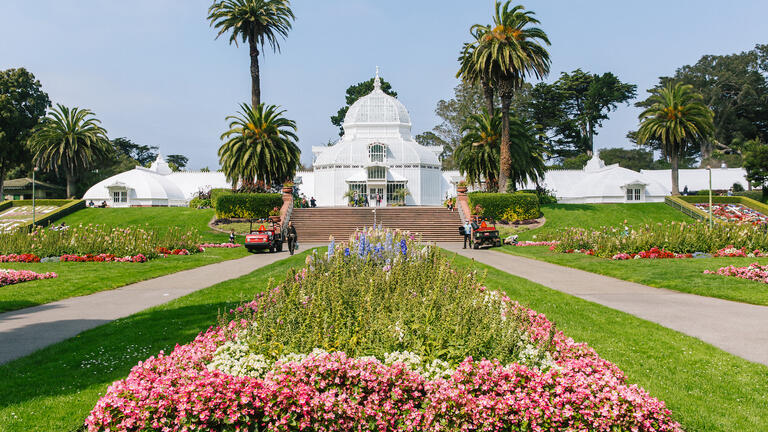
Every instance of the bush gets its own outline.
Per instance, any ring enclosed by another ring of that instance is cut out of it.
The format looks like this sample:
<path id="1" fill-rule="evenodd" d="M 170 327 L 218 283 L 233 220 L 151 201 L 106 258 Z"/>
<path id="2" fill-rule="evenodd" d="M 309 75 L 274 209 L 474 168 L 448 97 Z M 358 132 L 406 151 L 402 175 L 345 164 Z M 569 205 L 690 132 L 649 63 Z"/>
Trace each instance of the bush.
<path id="1" fill-rule="evenodd" d="M 742 192 L 744 191 L 744 187 L 739 182 L 735 182 L 732 186 L 733 193 L 734 192 Z"/>
<path id="2" fill-rule="evenodd" d="M 211 206 L 215 209 L 216 208 L 216 204 L 218 197 L 225 195 L 231 194 L 235 194 L 234 193 L 231 189 L 219 188 L 214 188 L 209 191 L 209 198 L 211 202 Z"/>
<path id="3" fill-rule="evenodd" d="M 468 195 L 471 209 L 479 205 L 482 209 L 481 216 L 495 220 L 510 220 L 505 218 L 505 214 L 509 216 L 513 215 L 519 219 L 512 220 L 529 219 L 533 219 L 540 216 L 540 210 L 539 199 L 535 194 L 518 192 L 513 194 L 501 193 L 491 193 L 473 192 Z M 508 210 L 512 213 L 507 214 Z"/>
<path id="4" fill-rule="evenodd" d="M 197 197 L 190 200 L 189 207 L 198 209 L 209 208 L 211 207 L 211 201 L 210 199 L 200 198 Z"/>
<path id="5" fill-rule="evenodd" d="M 266 218 L 274 207 L 282 207 L 282 196 L 279 194 L 273 194 L 228 193 L 228 194 L 219 194 L 213 202 L 216 213 L 218 219 L 227 218 Z"/>

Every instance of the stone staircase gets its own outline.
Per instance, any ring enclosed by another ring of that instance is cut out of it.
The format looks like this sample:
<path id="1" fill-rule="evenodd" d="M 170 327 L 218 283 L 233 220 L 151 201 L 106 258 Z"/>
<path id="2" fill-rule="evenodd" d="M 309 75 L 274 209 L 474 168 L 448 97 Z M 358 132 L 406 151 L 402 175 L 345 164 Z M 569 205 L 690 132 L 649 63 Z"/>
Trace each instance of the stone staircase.
<path id="1" fill-rule="evenodd" d="M 384 228 L 400 229 L 421 233 L 423 241 L 438 242 L 457 242 L 462 240 L 458 233 L 458 228 L 461 224 L 459 213 L 455 211 L 451 211 L 444 207 L 367 207 L 363 208 L 347 207 L 320 207 L 316 208 L 294 208 L 291 218 L 297 231 L 299 241 L 306 243 L 324 243 L 328 241 L 329 235 L 333 235 L 337 240 L 345 239 L 354 232 L 356 228 L 371 227 L 374 223 L 374 215 L 372 210 L 376 209 L 376 225 L 381 224 Z"/>

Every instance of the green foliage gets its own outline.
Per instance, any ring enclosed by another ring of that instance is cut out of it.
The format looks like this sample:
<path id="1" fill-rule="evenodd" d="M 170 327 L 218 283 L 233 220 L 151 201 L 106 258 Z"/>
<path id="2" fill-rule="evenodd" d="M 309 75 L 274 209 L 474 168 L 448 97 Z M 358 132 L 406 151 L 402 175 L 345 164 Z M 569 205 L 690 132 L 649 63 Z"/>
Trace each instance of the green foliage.
<path id="1" fill-rule="evenodd" d="M 29 72 L 23 68 L 0 71 L 0 200 L 4 196 L 3 191 L 2 181 L 9 170 L 31 160 L 31 155 L 24 143 L 50 104 L 48 96 L 42 89 L 41 83 Z"/>
<path id="2" fill-rule="evenodd" d="M 31 232 L 20 230 L 10 233 L 0 233 L 0 254 L 16 254 L 31 253 L 41 257 L 58 256 L 69 254 L 83 255 L 88 254 L 111 254 L 120 257 L 142 254 L 149 258 L 158 256 L 157 248 L 162 247 L 170 249 L 186 249 L 192 252 L 197 251 L 197 245 L 201 244 L 202 240 L 197 230 L 169 227 L 164 230 L 147 230 L 140 228 L 125 229 L 91 224 L 70 227 L 64 230 L 37 229 Z"/>
<path id="3" fill-rule="evenodd" d="M 733 193 L 744 192 L 744 187 L 739 182 L 735 182 L 732 186 Z"/>
<path id="4" fill-rule="evenodd" d="M 209 194 L 210 196 L 211 203 L 211 207 L 215 209 L 216 207 L 216 203 L 219 197 L 223 195 L 230 194 L 234 194 L 234 193 L 231 189 L 219 188 L 213 188 L 215 189 L 211 189 Z"/>
<path id="5" fill-rule="evenodd" d="M 653 169 L 653 152 L 639 149 L 609 148 L 607 149 L 601 149 L 599 153 L 600 158 L 604 161 L 606 165 L 611 165 L 617 163 L 622 167 L 633 170 L 638 172 L 643 169 Z"/>
<path id="6" fill-rule="evenodd" d="M 158 146 L 153 146 L 139 145 L 127 138 L 123 137 L 112 139 L 110 144 L 115 148 L 116 152 L 134 160 L 138 165 L 147 166 L 153 162 L 157 158 L 158 152 L 157 154 Z"/>
<path id="7" fill-rule="evenodd" d="M 598 75 L 577 69 L 570 73 L 563 72 L 558 80 L 551 84 L 539 83 L 527 92 L 527 96 L 522 99 L 520 115 L 530 119 L 543 127 L 548 137 L 548 148 L 555 157 L 564 158 L 571 157 L 594 150 L 594 136 L 598 134 L 597 130 L 620 103 L 626 103 L 636 96 L 636 85 L 621 82 L 615 75 L 609 72 Z"/>
<path id="8" fill-rule="evenodd" d="M 582 154 L 564 159 L 563 162 L 560 166 L 564 169 L 577 170 L 583 169 L 587 162 L 589 161 L 590 157 L 587 153 L 582 153 Z"/>
<path id="9" fill-rule="evenodd" d="M 230 193 L 228 194 L 217 194 L 214 200 L 217 218 L 221 219 L 238 218 L 266 218 L 275 207 L 281 207 L 283 202 L 281 194 L 243 193 L 234 194 Z"/>
<path id="10" fill-rule="evenodd" d="M 768 231 L 761 227 L 745 224 L 716 223 L 710 228 L 706 222 L 682 223 L 668 222 L 632 227 L 627 234 L 623 227 L 604 227 L 597 229 L 570 228 L 548 237 L 559 242 L 555 250 L 562 252 L 567 250 L 590 249 L 595 250 L 598 257 L 610 257 L 618 253 L 636 253 L 656 247 L 676 253 L 689 253 L 700 252 L 713 253 L 728 246 L 745 247 L 749 250 L 768 250 Z"/>
<path id="11" fill-rule="evenodd" d="M 505 214 L 509 211 L 523 219 L 530 219 L 537 218 L 541 214 L 540 209 L 539 201 L 536 195 L 531 193 L 493 193 L 473 192 L 468 194 L 470 208 L 474 208 L 479 205 L 482 209 L 481 216 L 496 220 L 510 220 L 504 218 Z"/>
<path id="12" fill-rule="evenodd" d="M 763 199 L 768 195 L 768 145 L 757 142 L 753 142 L 748 148 L 743 157 L 743 165 L 747 173 L 746 178 L 754 187 L 762 187 L 763 191 Z"/>
<path id="13" fill-rule="evenodd" d="M 340 108 L 336 115 L 330 117 L 331 123 L 335 126 L 339 127 L 339 136 L 342 136 L 344 131 L 342 125 L 349 107 L 360 98 L 370 93 L 374 90 L 374 78 L 349 86 L 346 91 L 345 96 L 346 105 Z M 385 93 L 393 97 L 397 97 L 397 92 L 393 91 L 390 83 L 382 79 L 381 80 L 381 90 Z"/>
<path id="14" fill-rule="evenodd" d="M 31 149 L 34 154 L 34 164 L 46 171 L 65 175 L 67 183 L 67 194 L 70 198 L 74 196 L 76 186 L 75 181 L 83 172 L 92 168 L 99 162 L 112 156 L 113 150 L 108 139 L 106 130 L 100 126 L 100 122 L 89 109 L 71 108 L 58 104 L 34 131 L 29 143 Z"/>
<path id="15" fill-rule="evenodd" d="M 221 139 L 226 141 L 220 148 L 218 153 L 222 170 L 233 185 L 240 181 L 244 184 L 257 183 L 271 185 L 293 179 L 300 159 L 300 150 L 296 144 L 298 140 L 295 121 L 283 117 L 285 111 L 274 105 L 260 104 L 255 110 L 246 104 L 241 104 L 241 112 L 234 116 L 226 117 L 230 121 L 229 130 L 221 135 Z"/>
<path id="16" fill-rule="evenodd" d="M 209 208 L 211 207 L 212 201 L 210 198 L 202 198 L 196 197 L 189 201 L 189 207 L 198 209 Z"/>
<path id="17" fill-rule="evenodd" d="M 476 358 L 497 358 L 504 364 L 517 360 L 529 340 L 524 334 L 528 325 L 522 315 L 510 310 L 506 320 L 499 320 L 500 306 L 479 289 L 482 282 L 470 271 L 453 269 L 441 252 L 431 249 L 425 258 L 395 261 L 386 272 L 379 263 L 369 260 L 350 259 L 340 254 L 335 254 L 330 263 L 315 259 L 312 270 L 305 278 L 290 272 L 277 290 L 256 299 L 258 311 L 245 313 L 245 318 L 253 322 L 252 331 L 248 331 L 247 339 L 251 352 L 274 358 L 290 353 L 306 353 L 318 348 L 331 352 L 340 350 L 353 357 L 372 356 L 383 358 L 386 353 L 410 351 L 429 361 L 439 359 L 455 365 L 469 356 Z"/>
<path id="18" fill-rule="evenodd" d="M 173 154 L 166 157 L 166 161 L 173 170 L 174 171 L 178 171 L 186 167 L 189 159 L 185 156 L 180 154 Z"/>

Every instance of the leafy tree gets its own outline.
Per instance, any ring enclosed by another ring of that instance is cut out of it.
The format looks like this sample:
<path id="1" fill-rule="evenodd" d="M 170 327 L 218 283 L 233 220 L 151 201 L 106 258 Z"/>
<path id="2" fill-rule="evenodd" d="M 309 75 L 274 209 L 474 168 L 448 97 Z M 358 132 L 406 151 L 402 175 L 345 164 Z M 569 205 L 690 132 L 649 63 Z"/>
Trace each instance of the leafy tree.
<path id="1" fill-rule="evenodd" d="M 562 163 L 558 165 L 553 166 L 552 168 L 559 168 L 573 170 L 579 170 L 583 169 L 591 157 L 586 153 L 582 153 L 568 158 L 563 159 Z"/>
<path id="2" fill-rule="evenodd" d="M 332 124 L 339 127 L 339 135 L 342 136 L 344 132 L 343 129 L 342 124 L 349 108 L 352 104 L 362 97 L 370 93 L 374 90 L 374 78 L 369 79 L 369 80 L 358 83 L 347 88 L 345 96 L 346 105 L 340 108 L 336 115 L 330 117 Z M 382 79 L 381 80 L 381 90 L 390 96 L 397 97 L 397 93 L 393 91 L 390 83 Z"/>
<path id="3" fill-rule="evenodd" d="M 208 18 L 212 26 L 218 31 L 217 38 L 226 33 L 230 33 L 229 42 L 238 45 L 238 39 L 249 44 L 251 84 L 252 94 L 251 98 L 252 108 L 256 109 L 261 103 L 259 60 L 259 48 L 268 44 L 274 52 L 279 52 L 280 48 L 278 39 L 287 37 L 288 32 L 292 27 L 292 22 L 295 18 L 290 6 L 290 0 L 223 0 L 215 2 L 210 6 Z"/>
<path id="4" fill-rule="evenodd" d="M 33 161 L 35 165 L 46 171 L 64 175 L 66 179 L 67 197 L 75 197 L 77 178 L 84 172 L 95 166 L 99 161 L 109 158 L 113 150 L 108 139 L 106 130 L 100 126 L 100 122 L 89 109 L 70 108 L 57 104 L 35 129 L 29 141 L 30 148 L 34 154 Z"/>
<path id="5" fill-rule="evenodd" d="M 111 143 L 117 152 L 122 154 L 134 160 L 141 166 L 147 166 L 157 158 L 158 154 L 158 146 L 149 146 L 136 144 L 129 139 L 124 137 L 112 139 Z"/>
<path id="6" fill-rule="evenodd" d="M 238 181 L 249 184 L 255 181 L 261 184 L 270 185 L 292 179 L 295 175 L 301 152 L 297 146 L 296 123 L 282 116 L 286 112 L 277 106 L 260 104 L 255 110 L 246 104 L 241 104 L 241 111 L 236 115 L 226 117 L 230 122 L 228 131 L 222 134 L 221 138 L 226 141 L 218 151 L 221 167 L 227 178 L 235 187 Z"/>
<path id="7" fill-rule="evenodd" d="M 761 187 L 763 200 L 765 202 L 768 198 L 768 145 L 764 144 L 757 140 L 752 140 L 749 144 L 747 149 L 744 154 L 743 166 L 747 172 L 746 179 L 755 187 Z"/>
<path id="8" fill-rule="evenodd" d="M 695 92 L 691 85 L 677 83 L 660 89 L 653 89 L 649 98 L 650 105 L 639 116 L 641 124 L 637 134 L 638 144 L 642 145 L 650 140 L 660 143 L 663 154 L 671 161 L 672 195 L 679 195 L 678 161 L 681 156 L 685 154 L 685 149 L 710 137 L 713 131 L 713 112 L 703 103 L 701 94 Z"/>
<path id="9" fill-rule="evenodd" d="M 533 76 L 538 79 L 548 75 L 550 66 L 549 54 L 542 44 L 550 45 L 546 32 L 532 25 L 540 24 L 531 11 L 526 12 L 522 6 L 515 6 L 510 9 L 510 0 L 502 4 L 498 0 L 495 4 L 495 13 L 492 26 L 473 25 L 472 33 L 477 35 L 476 47 L 473 51 L 474 61 L 479 74 L 489 78 L 494 89 L 499 93 L 501 101 L 502 129 L 502 142 L 500 150 L 500 163 L 499 186 L 501 190 L 507 190 L 507 181 L 511 174 L 512 158 L 510 143 L 510 108 L 514 92 L 521 87 L 528 76 Z"/>
<path id="10" fill-rule="evenodd" d="M 644 169 L 652 169 L 654 161 L 653 152 L 639 149 L 609 148 L 607 149 L 600 149 L 599 154 L 600 158 L 608 165 L 618 163 L 621 167 L 637 171 Z"/>
<path id="11" fill-rule="evenodd" d="M 659 87 L 665 86 L 671 82 L 681 82 L 692 85 L 703 97 L 703 101 L 714 111 L 714 132 L 711 140 L 702 141 L 700 151 L 702 159 L 708 159 L 714 150 L 718 149 L 727 153 L 739 153 L 738 147 L 741 143 L 754 139 L 768 141 L 768 44 L 758 45 L 752 50 L 730 55 L 705 55 L 697 63 L 679 68 L 673 77 L 661 77 Z"/>
<path id="12" fill-rule="evenodd" d="M 173 171 L 178 171 L 186 167 L 189 159 L 185 156 L 180 154 L 173 154 L 166 157 L 166 161 L 171 167 Z"/>
<path id="13" fill-rule="evenodd" d="M 433 132 L 427 131 L 414 136 L 414 140 L 421 145 L 432 147 L 439 146 L 442 150 L 439 156 L 439 159 L 442 163 L 443 169 L 453 169 L 453 156 L 452 158 L 453 148 L 439 136 Z"/>
<path id="14" fill-rule="evenodd" d="M 476 51 L 481 42 L 484 34 L 484 27 L 480 26 L 473 26 L 470 30 L 473 40 L 471 43 L 465 43 L 459 58 L 460 68 L 457 73 L 456 77 L 461 79 L 464 86 L 473 89 L 479 86 L 482 91 L 482 95 L 485 104 L 484 109 L 491 114 L 495 109 L 494 90 L 491 76 L 485 73 L 483 65 L 477 61 Z M 473 113 L 479 112 L 479 110 L 474 110 Z"/>
<path id="15" fill-rule="evenodd" d="M 619 103 L 627 102 L 636 96 L 636 86 L 622 82 L 610 72 L 601 75 L 584 72 L 579 68 L 570 73 L 562 73 L 560 78 L 552 84 L 540 83 L 528 91 L 525 98 L 519 102 L 519 113 L 542 126 L 547 134 L 549 148 L 555 157 L 562 158 L 571 157 L 581 153 L 592 152 L 594 148 L 594 136 L 598 134 L 597 130 Z"/>
<path id="16" fill-rule="evenodd" d="M 46 108 L 51 105 L 48 96 L 42 89 L 41 83 L 35 79 L 34 75 L 23 68 L 0 71 L 0 202 L 3 196 L 3 182 L 9 170 L 30 160 L 31 156 L 24 143 L 41 117 L 45 115 Z"/>

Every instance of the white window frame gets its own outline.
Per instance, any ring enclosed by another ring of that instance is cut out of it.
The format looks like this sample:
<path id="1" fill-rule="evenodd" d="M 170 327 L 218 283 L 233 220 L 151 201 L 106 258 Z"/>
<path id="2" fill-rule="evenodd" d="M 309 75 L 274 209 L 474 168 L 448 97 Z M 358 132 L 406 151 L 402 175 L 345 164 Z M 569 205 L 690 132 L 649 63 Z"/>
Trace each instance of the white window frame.
<path id="1" fill-rule="evenodd" d="M 369 162 L 374 163 L 382 163 L 386 162 L 386 156 L 387 150 L 385 144 L 378 142 L 374 142 L 368 145 Z"/>

